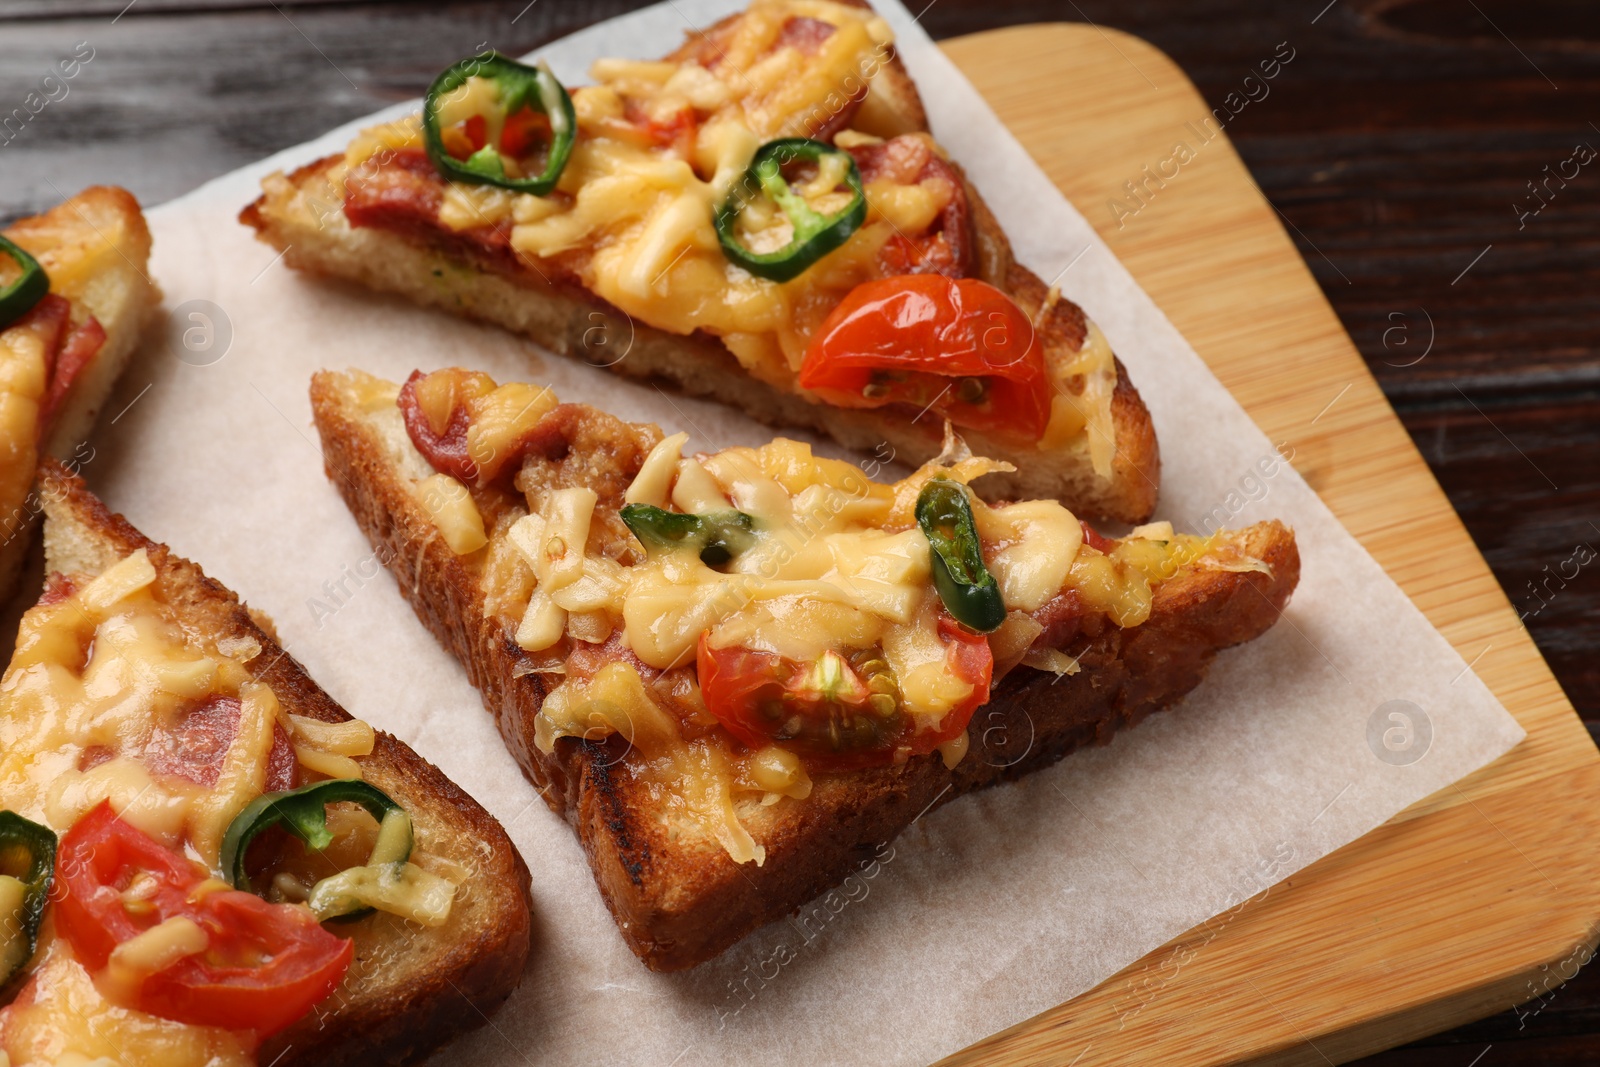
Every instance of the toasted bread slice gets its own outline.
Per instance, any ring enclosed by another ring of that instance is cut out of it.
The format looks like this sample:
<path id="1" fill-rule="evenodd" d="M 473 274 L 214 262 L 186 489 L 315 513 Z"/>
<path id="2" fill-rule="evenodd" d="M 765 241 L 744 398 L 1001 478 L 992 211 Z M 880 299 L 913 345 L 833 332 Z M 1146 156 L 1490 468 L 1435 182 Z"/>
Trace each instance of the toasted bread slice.
<path id="1" fill-rule="evenodd" d="M 10 450 L 0 488 L 0 603 L 10 596 L 29 544 L 39 508 L 26 498 L 37 456 L 41 453 L 81 464 L 89 454 L 85 443 L 115 383 L 136 348 L 144 328 L 155 315 L 162 294 L 146 273 L 152 240 L 136 198 L 122 188 L 99 186 L 87 189 L 40 216 L 22 219 L 4 232 L 8 238 L 37 258 L 51 280 L 51 292 L 72 301 L 71 327 L 80 326 L 92 316 L 103 329 L 106 337 L 87 365 L 76 372 L 64 398 L 42 436 L 38 431 L 0 443 L 0 453 Z M 0 436 L 13 437 L 1 424 Z M 0 347 L 0 363 L 9 357 Z"/>
<path id="2" fill-rule="evenodd" d="M 893 455 L 913 467 L 939 454 L 943 420 L 919 401 L 876 408 L 836 407 L 796 384 L 797 355 L 735 356 L 734 341 L 686 320 L 672 325 L 611 292 L 621 309 L 574 265 L 579 237 L 546 256 L 514 248 L 509 199 L 493 222 L 456 230 L 440 222 L 442 208 L 424 220 L 415 204 L 447 195 L 441 178 L 415 173 L 377 195 L 370 219 L 347 212 L 346 156 L 332 156 L 263 181 L 263 194 L 239 216 L 296 269 L 348 281 L 489 322 L 527 336 L 545 348 L 627 377 L 661 383 L 726 403 L 768 424 L 804 427 L 854 449 Z M 1093 352 L 1094 371 L 1067 374 L 1051 386 L 1052 428 L 1038 443 L 1021 444 L 983 429 L 962 428 L 962 434 L 976 453 L 1012 462 L 1017 470 L 987 478 L 982 492 L 1000 499 L 1056 498 L 1087 517 L 1138 523 L 1150 517 L 1159 483 L 1159 456 L 1152 421 L 1128 374 L 1079 307 L 1050 290 L 1036 274 L 1015 261 L 1006 234 L 960 167 L 939 157 L 940 179 L 960 186 L 960 244 L 971 253 L 958 272 L 989 283 L 1009 295 L 1033 323 L 1050 368 L 1066 368 L 1081 354 Z M 871 76 L 869 89 L 849 133 L 870 137 L 925 136 L 926 120 L 914 83 L 893 54 Z M 726 35 L 741 16 L 731 16 L 670 55 L 669 61 L 716 65 Z M 845 295 L 831 284 L 815 293 L 786 295 L 795 329 L 807 333 L 797 308 L 834 307 Z M 756 303 L 732 283 L 727 292 L 687 289 L 677 305 Z M 417 150 L 408 149 L 416 166 L 428 166 Z M 930 269 L 923 263 L 889 273 Z M 710 211 L 699 222 L 709 232 Z M 900 226 L 884 217 L 901 239 Z"/>
<path id="3" fill-rule="evenodd" d="M 512 752 L 553 810 L 573 824 L 625 941 L 652 970 L 692 968 L 839 882 L 862 860 L 929 808 L 972 790 L 1048 765 L 1079 746 L 1107 742 L 1115 731 L 1175 702 L 1197 685 L 1217 651 L 1259 636 L 1275 622 L 1298 581 L 1299 559 L 1292 531 L 1274 521 L 1229 534 L 1227 543 L 1260 565 L 1238 570 L 1189 565 L 1155 587 L 1149 621 L 1127 630 L 1108 624 L 1069 648 L 1078 670 L 1065 678 L 1020 665 L 1004 676 L 968 731 L 969 755 L 951 768 L 935 753 L 886 769 L 814 775 L 811 796 L 796 803 L 740 808 L 739 818 L 766 856 L 762 864 L 736 864 L 716 841 L 686 833 L 613 743 L 562 736 L 547 756 L 535 743 L 536 716 L 553 684 L 490 603 L 483 560 L 454 553 L 418 502 L 411 483 L 426 466 L 409 448 L 397 418 L 382 416 L 370 376 L 321 372 L 311 383 L 312 404 L 330 477 L 367 535 L 401 579 L 400 589 L 432 633 L 462 661 Z M 589 483 L 626 486 L 639 470 L 638 448 L 609 450 L 590 439 L 570 453 Z M 576 477 L 560 442 L 544 436 L 539 457 L 524 460 L 519 483 L 558 486 Z M 627 469 L 601 470 L 618 453 L 634 456 Z M 496 524 L 498 519 L 492 501 L 484 501 L 484 515 Z M 1011 738 L 1013 745 L 983 750 L 995 738 Z"/>
<path id="4" fill-rule="evenodd" d="M 443 926 L 425 927 L 378 912 L 352 925 L 357 954 L 339 989 L 297 1024 L 269 1040 L 258 1052 L 261 1064 L 411 1063 L 462 1033 L 481 1026 L 520 981 L 530 949 L 529 870 L 497 821 L 446 777 L 404 743 L 380 731 L 371 754 L 358 759 L 363 778 L 387 792 L 411 814 L 419 849 L 472 871 L 458 890 L 449 918 Z M 250 612 L 233 593 L 163 545 L 152 541 L 107 508 L 61 465 L 50 460 L 42 470 L 47 565 L 51 573 L 92 576 L 138 549 L 145 548 L 157 572 L 157 597 L 175 609 L 185 629 L 236 644 L 253 643 L 260 650 L 246 665 L 253 678 L 269 685 L 287 712 L 334 724 L 350 718 L 276 642 L 265 619 Z"/>

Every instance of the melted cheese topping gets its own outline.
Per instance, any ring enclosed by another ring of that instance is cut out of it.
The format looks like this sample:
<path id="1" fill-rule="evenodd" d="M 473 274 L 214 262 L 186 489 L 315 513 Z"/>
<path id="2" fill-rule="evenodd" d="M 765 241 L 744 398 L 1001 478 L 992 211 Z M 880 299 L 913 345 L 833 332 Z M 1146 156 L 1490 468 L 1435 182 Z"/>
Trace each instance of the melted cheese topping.
<path id="1" fill-rule="evenodd" d="M 51 291 L 76 303 L 83 302 L 94 304 L 109 285 L 115 285 L 107 277 L 109 268 L 124 264 L 125 246 L 130 237 L 120 216 L 106 217 L 101 215 L 92 226 L 80 216 L 55 226 L 42 226 L 31 222 L 26 232 L 7 234 L 36 259 L 49 277 Z M 75 308 L 73 321 L 76 325 L 88 313 Z"/>
<path id="2" fill-rule="evenodd" d="M 756 843 L 740 820 L 740 805 L 773 805 L 784 799 L 803 800 L 811 793 L 812 783 L 798 757 L 776 746 L 736 754 L 714 739 L 685 741 L 676 722 L 664 711 L 636 669 L 629 662 L 609 662 L 583 684 L 562 683 L 547 696 L 535 723 L 535 742 L 544 752 L 552 751 L 556 739 L 567 735 L 600 741 L 616 733 L 627 741 L 630 760 L 657 798 L 666 821 L 683 833 L 707 836 L 739 863 L 764 863 L 766 848 Z"/>
<path id="3" fill-rule="evenodd" d="M 217 867 L 222 837 L 235 814 L 264 789 L 266 761 L 280 707 L 270 688 L 251 679 L 242 662 L 195 644 L 169 617 L 150 589 L 157 575 L 143 548 L 117 563 L 62 602 L 36 607 L 24 617 L 13 662 L 0 686 L 0 806 L 63 831 L 107 798 L 123 818 L 169 847 L 184 848 L 211 870 Z M 154 777 L 138 757 L 165 723 L 172 723 L 188 705 L 210 696 L 238 698 L 241 709 L 237 732 L 223 759 L 214 788 L 170 776 Z"/>
<path id="4" fill-rule="evenodd" d="M 1116 449 L 1116 433 L 1112 410 L 1112 400 L 1117 380 L 1114 354 L 1104 334 L 1094 322 L 1088 321 L 1084 344 L 1077 355 L 1052 367 L 1054 377 L 1051 414 L 1045 434 L 1038 443 L 1041 449 L 1065 447 L 1085 435 L 1093 469 L 1100 478 L 1110 478 Z M 1047 306 L 1059 295 L 1053 289 Z"/>
<path id="5" fill-rule="evenodd" d="M 429 516 L 450 549 L 458 555 L 470 554 L 488 543 L 482 518 L 466 487 L 449 475 L 438 473 L 430 476 L 414 484 L 413 490 L 417 499 Z"/>
<path id="6" fill-rule="evenodd" d="M 210 947 L 210 938 L 205 930 L 191 919 L 183 916 L 173 916 L 117 945 L 112 951 L 99 984 L 114 1002 L 127 1003 L 135 998 L 142 984 L 151 974 L 169 967 L 186 958 L 202 954 Z"/>
<path id="7" fill-rule="evenodd" d="M 963 483 L 1006 465 L 974 457 L 932 463 L 892 486 L 873 482 L 851 463 L 814 456 L 809 445 L 781 438 L 764 445 L 685 457 L 681 432 L 656 443 L 622 496 L 626 502 L 705 516 L 743 512 L 751 526 L 726 563 L 707 565 L 697 544 L 647 545 L 644 557 L 619 552 L 597 529 L 615 528 L 615 517 L 597 515 L 600 495 L 585 487 L 547 487 L 535 477 L 525 511 L 511 506 L 491 534 L 481 570 L 485 616 L 504 619 L 518 646 L 539 656 L 525 669 L 559 676 L 535 719 L 534 744 L 548 754 L 560 737 L 626 740 L 629 764 L 657 792 L 670 823 L 713 840 L 739 862 L 762 862 L 765 853 L 743 824 L 758 806 L 805 799 L 812 785 L 800 758 L 776 744 L 751 753 L 732 743 L 705 709 L 693 669 L 702 636 L 712 648 L 742 647 L 809 664 L 844 650 L 879 655 L 896 682 L 898 707 L 913 716 L 918 730 L 933 731 L 974 693 L 956 671 L 938 625 L 944 608 L 930 575 L 930 543 L 914 520 L 915 500 L 930 477 L 943 476 Z M 1108 554 L 1086 546 L 1081 522 L 1053 500 L 992 506 L 973 496 L 971 504 L 987 567 L 998 583 L 1009 617 L 989 638 L 998 677 L 1018 664 L 1063 675 L 1077 672 L 1076 661 L 1057 650 L 1031 647 L 1046 627 L 1032 615 L 1068 595 L 1083 612 L 1105 615 L 1122 628 L 1140 625 L 1150 614 L 1153 587 L 1198 560 L 1235 570 L 1263 565 L 1230 553 L 1218 538 L 1178 537 L 1166 523 L 1142 527 Z M 412 481 L 428 466 L 410 443 L 396 405 L 397 387 L 357 374 L 350 388 L 377 427 L 397 467 Z M 635 661 L 620 657 L 568 677 L 562 650 L 605 642 L 617 633 Z M 966 740 L 960 736 L 940 749 L 952 767 L 966 754 Z"/>
<path id="8" fill-rule="evenodd" d="M 191 1026 L 122 1007 L 107 999 L 61 941 L 53 944 L 35 972 L 30 985 L 5 1015 L 4 1047 L 10 1066 L 75 1064 L 81 1067 L 120 1067 L 155 1063 L 167 1067 L 254 1067 L 257 1061 L 252 1036 L 215 1028 Z"/>
<path id="9" fill-rule="evenodd" d="M 886 181 L 869 183 L 869 219 L 847 243 L 790 283 L 780 284 L 749 275 L 723 256 L 712 216 L 762 144 L 777 137 L 814 134 L 865 85 L 885 60 L 893 34 L 870 10 L 805 0 L 757 0 L 739 20 L 713 71 L 694 63 L 599 60 L 590 71 L 598 84 L 571 90 L 579 134 L 554 196 L 538 197 L 489 186 L 449 183 L 438 221 L 457 231 L 508 222 L 513 248 L 531 259 L 562 261 L 590 289 L 625 312 L 660 329 L 685 335 L 700 329 L 721 336 L 750 371 L 789 387 L 811 334 L 834 303 L 857 284 L 877 275 L 876 256 L 894 233 L 923 233 L 954 193 L 942 179 L 905 187 Z M 384 149 L 421 146 L 418 118 L 368 130 L 347 149 L 345 167 L 354 168 Z M 810 56 L 778 41 L 785 24 L 794 17 L 815 18 L 835 27 Z M 486 82 L 473 78 L 441 116 L 442 123 L 474 113 L 496 117 Z M 651 136 L 651 128 L 687 121 L 688 142 Z M 836 174 L 817 176 L 813 199 L 836 184 Z"/>
<path id="10" fill-rule="evenodd" d="M 653 552 L 645 562 L 626 567 L 605 556 L 582 554 L 597 497 L 589 490 L 548 491 L 507 536 L 534 574 L 535 584 L 515 639 L 532 652 L 559 642 L 571 613 L 601 614 L 619 624 L 625 645 L 647 666 L 667 671 L 692 664 L 703 632 L 712 647 L 741 646 L 808 663 L 835 649 L 877 647 L 898 681 L 901 707 L 915 717 L 919 729 L 936 730 L 952 709 L 972 697 L 972 686 L 955 675 L 939 631 L 940 599 L 931 582 L 929 540 L 896 506 L 903 495 L 913 499 L 933 468 L 896 487 L 874 483 L 852 464 L 814 456 L 807 444 L 784 440 L 692 458 L 682 457 L 683 434 L 664 439 L 647 457 L 626 498 L 703 514 L 739 509 L 754 520 L 750 542 L 723 568 L 708 567 L 695 548 Z M 757 793 L 765 805 L 808 796 L 811 782 L 798 758 L 777 746 L 745 754 L 709 738 L 688 743 L 631 664 L 613 661 L 591 678 L 565 680 L 548 695 L 536 721 L 536 744 L 548 752 L 558 737 L 623 735 L 672 817 L 709 833 L 735 860 L 761 862 L 765 856 L 739 820 L 740 797 Z M 977 501 L 980 529 L 1004 544 L 990 561 L 1010 606 L 1031 611 L 1061 590 L 1078 551 L 1082 528 L 1061 505 L 1044 501 L 993 509 Z"/>
<path id="11" fill-rule="evenodd" d="M 680 456 L 683 434 L 664 439 L 652 452 L 626 495 L 638 502 L 669 501 L 688 513 L 743 511 L 755 521 L 750 544 L 720 569 L 706 565 L 694 549 L 655 552 L 646 562 L 628 568 L 604 557 L 582 555 L 596 498 L 589 489 L 560 490 L 543 495 L 538 511 L 517 521 L 508 535 L 537 578 L 528 616 L 538 615 L 537 628 L 525 618 L 518 642 L 532 651 L 547 648 L 561 638 L 561 611 L 605 611 L 620 618 L 626 645 L 648 666 L 667 670 L 692 661 L 700 634 L 709 631 L 712 647 L 743 646 L 800 661 L 814 660 L 830 649 L 882 645 L 900 675 L 904 705 L 933 724 L 969 692 L 944 669 L 945 645 L 937 635 L 938 595 L 930 581 L 930 545 L 920 528 L 895 515 L 897 498 L 914 495 L 938 469 L 930 468 L 897 487 L 873 483 L 852 464 L 813 456 L 808 445 L 785 439 L 686 460 Z M 995 507 L 973 501 L 981 537 L 993 547 L 987 561 L 1011 610 L 1034 611 L 1066 587 L 1083 538 L 1081 524 L 1057 502 L 1038 501 Z"/>
<path id="12" fill-rule="evenodd" d="M 876 111 L 872 80 L 891 54 L 892 32 L 870 9 L 819 0 L 755 0 L 721 41 L 714 70 L 695 63 L 599 59 L 590 70 L 597 84 L 571 90 L 579 133 L 555 194 L 541 197 L 489 186 L 449 182 L 437 220 L 454 231 L 509 224 L 512 248 L 531 261 L 554 261 L 573 271 L 585 286 L 633 318 L 683 336 L 700 330 L 719 337 L 750 374 L 790 392 L 807 347 L 829 312 L 857 285 L 882 276 L 877 257 L 891 237 L 926 233 L 957 192 L 944 177 L 904 184 L 884 177 L 866 182 L 867 220 L 847 241 L 792 280 L 781 284 L 751 275 L 725 257 L 713 224 L 714 215 L 763 143 L 779 137 L 816 135 L 865 88 L 867 95 L 856 122 L 870 125 Z M 1095 330 L 1079 353 L 1049 353 L 1056 394 L 1042 450 L 1085 441 L 1096 474 L 1109 479 L 1116 438 L 1110 410 L 1116 365 Z M 366 130 L 354 140 L 330 180 L 338 190 L 349 172 L 381 152 L 422 147 L 419 117 Z M 764 201 L 756 201 L 741 216 L 745 244 L 758 252 L 787 243 L 791 227 Z M 472 78 L 441 112 L 442 125 L 475 113 L 500 123 L 489 82 Z M 782 38 L 784 27 L 794 18 L 816 19 L 834 27 L 809 56 Z M 842 175 L 826 169 L 797 188 L 822 213 L 838 210 L 848 198 L 828 199 Z M 845 146 L 877 140 L 855 129 L 836 135 Z M 650 136 L 651 128 L 674 130 L 677 123 L 690 133 L 688 139 Z"/>
<path id="13" fill-rule="evenodd" d="M 337 777 L 361 777 L 356 757 L 371 754 L 376 734 L 361 721 L 330 723 L 285 713 L 270 687 L 252 679 L 245 665 L 262 652 L 258 641 L 238 637 L 210 643 L 180 625 L 156 593 L 157 573 L 145 549 L 138 549 L 55 603 L 41 603 L 23 616 L 11 665 L 0 684 L 0 805 L 63 833 L 105 799 L 123 820 L 216 872 L 226 828 L 246 805 L 264 792 L 276 726 L 287 731 L 303 768 Z M 5 1051 L 14 1066 L 110 1056 L 118 1063 L 207 1064 L 213 1067 L 254 1062 L 249 1036 L 181 1024 L 122 1008 L 147 974 L 208 948 L 206 932 L 188 919 L 174 917 L 118 946 L 93 983 L 64 944 L 46 934 L 33 982 L 18 1004 L 0 1013 Z M 196 703 L 217 697 L 238 699 L 240 712 L 234 734 L 216 765 L 216 782 L 209 786 L 149 769 L 147 755 Z M 434 926 L 448 918 L 456 883 L 408 863 L 394 876 L 359 885 L 363 902 Z M 0 914 L 17 910 L 6 886 L 0 885 Z M 226 886 L 210 878 L 194 890 Z"/>

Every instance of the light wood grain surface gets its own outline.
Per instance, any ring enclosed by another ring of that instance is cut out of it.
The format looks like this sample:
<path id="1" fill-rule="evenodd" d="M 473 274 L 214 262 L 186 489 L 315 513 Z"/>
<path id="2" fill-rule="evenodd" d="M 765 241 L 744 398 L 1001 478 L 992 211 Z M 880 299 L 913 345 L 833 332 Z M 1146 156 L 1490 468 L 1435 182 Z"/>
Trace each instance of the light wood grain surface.
<path id="1" fill-rule="evenodd" d="M 1586 961 L 1600 931 L 1600 856 L 1573 843 L 1593 841 L 1600 826 L 1600 755 L 1300 257 L 1273 207 L 1264 200 L 1223 134 L 1208 143 L 1134 216 L 1116 223 L 1102 201 L 1150 162 L 1166 159 L 1210 109 L 1171 60 L 1137 38 L 1088 26 L 1056 25 L 999 30 L 947 42 L 944 46 L 1064 193 L 1095 223 L 1112 248 L 1269 436 L 1294 446 L 1296 467 L 1516 716 L 1530 736 L 1512 753 L 1241 907 L 1182 937 L 1082 997 L 951 1057 L 947 1064 L 1318 1064 L 1348 1060 L 1542 995 Z"/>

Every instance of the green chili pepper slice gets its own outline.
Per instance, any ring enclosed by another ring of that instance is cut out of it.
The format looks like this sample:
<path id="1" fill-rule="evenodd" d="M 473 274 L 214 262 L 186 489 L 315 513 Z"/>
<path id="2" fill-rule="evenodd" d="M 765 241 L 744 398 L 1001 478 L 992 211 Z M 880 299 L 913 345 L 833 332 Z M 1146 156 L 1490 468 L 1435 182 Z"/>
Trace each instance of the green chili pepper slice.
<path id="1" fill-rule="evenodd" d="M 0 989 L 4 987 L 31 959 L 37 947 L 38 931 L 49 895 L 54 873 L 57 836 L 52 830 L 8 810 L 0 812 L 0 880 L 7 880 L 0 888 L 0 895 L 15 897 L 20 886 L 20 912 L 0 917 Z"/>
<path id="2" fill-rule="evenodd" d="M 917 521 L 930 543 L 931 568 L 935 586 L 947 610 L 959 622 L 980 634 L 996 630 L 1005 620 L 1006 610 L 998 584 L 983 562 L 980 542 L 966 488 L 951 479 L 936 476 L 928 481 L 919 494 L 915 510 Z"/>
<path id="3" fill-rule="evenodd" d="M 255 893 L 244 864 L 249 845 L 261 832 L 280 826 L 313 849 L 323 850 L 334 840 L 326 821 L 326 805 L 341 802 L 361 804 L 380 824 L 380 831 L 368 864 L 404 864 L 409 858 L 414 843 L 410 821 L 404 810 L 383 791 L 360 779 L 335 779 L 316 782 L 290 791 L 265 794 L 250 803 L 234 818 L 224 837 L 221 852 L 221 868 L 236 888 Z M 371 910 L 354 905 L 348 912 L 323 915 L 319 918 L 359 918 Z"/>
<path id="4" fill-rule="evenodd" d="M 867 205 L 860 173 L 852 155 L 820 141 L 803 138 L 783 138 L 766 143 L 756 153 L 749 168 L 716 213 L 715 227 L 726 258 L 750 273 L 772 281 L 785 282 L 798 276 L 824 255 L 841 246 L 866 220 Z M 800 160 L 820 165 L 827 157 L 842 157 L 849 164 L 843 180 L 853 194 L 847 207 L 830 215 L 819 214 L 782 178 L 783 165 Z M 778 205 L 791 224 L 794 234 L 786 246 L 769 253 L 753 253 L 739 241 L 735 225 L 749 202 L 762 194 Z"/>
<path id="5" fill-rule="evenodd" d="M 751 544 L 754 525 L 751 515 L 735 510 L 701 515 L 672 512 L 651 505 L 629 504 L 620 511 L 621 518 L 635 536 L 648 549 L 670 549 L 687 546 L 695 549 L 703 562 L 712 567 L 726 564 Z"/>
<path id="6" fill-rule="evenodd" d="M 0 329 L 6 328 L 21 318 L 49 293 L 49 279 L 42 267 L 35 258 L 4 236 L 0 236 L 0 251 L 15 261 L 21 271 L 20 276 L 0 290 Z"/>
<path id="7" fill-rule="evenodd" d="M 553 191 L 569 158 L 577 134 L 577 121 L 570 95 L 549 70 L 522 64 L 491 50 L 457 62 L 440 74 L 427 91 L 423 111 L 424 146 L 430 159 L 445 178 L 461 182 L 490 185 L 543 197 Z M 507 121 L 527 106 L 548 118 L 551 133 L 547 162 L 543 172 L 533 177 L 508 176 L 500 145 L 486 144 L 464 160 L 451 155 L 444 146 L 439 114 L 447 96 L 463 87 L 473 76 L 490 80 L 499 88 L 499 104 Z"/>

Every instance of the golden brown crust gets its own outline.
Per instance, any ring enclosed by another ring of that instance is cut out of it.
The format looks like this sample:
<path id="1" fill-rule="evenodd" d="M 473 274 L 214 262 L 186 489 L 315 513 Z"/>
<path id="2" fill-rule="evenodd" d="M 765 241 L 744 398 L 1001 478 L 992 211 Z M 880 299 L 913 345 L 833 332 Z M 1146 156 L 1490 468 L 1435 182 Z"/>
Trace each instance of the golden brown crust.
<path id="1" fill-rule="evenodd" d="M 445 546 L 394 469 L 378 432 L 348 400 L 343 376 L 322 371 L 313 380 L 310 396 L 329 474 L 362 528 L 404 579 L 399 586 L 424 623 L 466 667 L 514 756 L 552 808 L 575 827 L 605 899 L 630 947 L 654 970 L 692 968 L 836 884 L 931 805 L 1048 764 L 1076 747 L 1107 741 L 1115 730 L 1175 701 L 1196 685 L 1217 650 L 1257 637 L 1274 623 L 1298 580 L 1299 561 L 1292 533 L 1278 523 L 1263 523 L 1239 534 L 1245 550 L 1270 564 L 1272 574 L 1190 570 L 1157 588 L 1151 620 L 1137 629 L 1105 631 L 1082 652 L 1082 673 L 1056 686 L 1052 676 L 1021 667 L 1001 682 L 973 732 L 973 750 L 952 772 L 934 755 L 881 771 L 817 777 L 809 800 L 775 807 L 746 826 L 767 852 L 764 866 L 736 865 L 722 849 L 669 842 L 657 812 L 616 748 L 565 737 L 548 756 L 533 746 L 534 720 L 547 690 L 543 675 L 527 673 L 528 658 L 498 622 L 484 617 L 482 592 L 470 567 Z"/>
<path id="2" fill-rule="evenodd" d="M 373 753 L 360 760 L 364 775 L 408 809 L 428 850 L 469 865 L 473 873 L 459 891 L 450 921 L 440 929 L 412 928 L 381 913 L 362 921 L 355 930 L 356 958 L 341 987 L 309 1016 L 262 1047 L 261 1063 L 290 1064 L 414 1063 L 458 1035 L 482 1025 L 520 982 L 531 946 L 530 883 L 528 868 L 497 821 L 442 773 L 399 740 L 380 732 Z M 51 569 L 94 570 L 142 547 L 158 571 L 158 588 L 188 626 L 207 634 L 252 638 L 263 650 L 246 665 L 253 677 L 270 685 L 281 704 L 295 713 L 334 723 L 351 718 L 254 619 L 236 595 L 164 545 L 149 540 L 122 517 L 111 512 L 60 464 L 50 460 L 40 471 L 47 515 L 46 539 Z"/>

